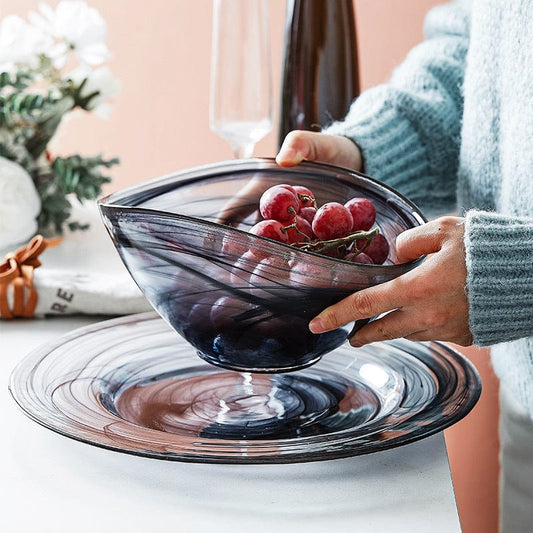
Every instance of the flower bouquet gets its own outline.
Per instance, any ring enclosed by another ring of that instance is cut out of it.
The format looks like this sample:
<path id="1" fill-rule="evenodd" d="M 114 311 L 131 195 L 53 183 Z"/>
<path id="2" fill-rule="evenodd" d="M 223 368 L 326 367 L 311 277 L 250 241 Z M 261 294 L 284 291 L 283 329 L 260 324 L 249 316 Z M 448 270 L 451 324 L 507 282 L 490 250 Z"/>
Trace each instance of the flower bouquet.
<path id="1" fill-rule="evenodd" d="M 60 233 L 67 227 L 72 230 L 82 229 L 86 227 L 70 219 L 73 199 L 81 201 L 94 199 L 101 194 L 102 185 L 111 180 L 104 172 L 118 162 L 117 158 L 105 159 L 100 155 L 86 157 L 76 154 L 65 157 L 55 156 L 48 147 L 64 117 L 76 109 L 102 116 L 110 110 L 107 100 L 118 92 L 119 84 L 104 64 L 111 57 L 105 42 L 106 25 L 99 12 L 82 1 L 63 0 L 54 8 L 40 3 L 38 12 L 30 12 L 27 20 L 15 15 L 7 15 L 0 22 L 0 249 L 25 241 L 36 233 Z"/>

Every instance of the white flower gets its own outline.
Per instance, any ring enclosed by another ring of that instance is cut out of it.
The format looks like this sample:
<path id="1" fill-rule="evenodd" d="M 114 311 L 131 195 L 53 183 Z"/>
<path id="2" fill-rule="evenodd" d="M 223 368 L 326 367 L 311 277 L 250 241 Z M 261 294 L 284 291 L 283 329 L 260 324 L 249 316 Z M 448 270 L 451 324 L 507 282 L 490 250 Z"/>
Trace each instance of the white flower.
<path id="1" fill-rule="evenodd" d="M 37 66 L 39 61 L 38 55 L 44 52 L 52 43 L 52 38 L 40 29 L 29 24 L 20 17 L 15 15 L 7 15 L 0 22 L 0 71 L 14 72 L 17 64 L 26 64 L 32 67 Z"/>
<path id="2" fill-rule="evenodd" d="M 41 209 L 41 201 L 30 175 L 18 164 L 0 156 L 0 249 L 23 243 L 33 236 L 38 228 L 36 219 Z"/>
<path id="3" fill-rule="evenodd" d="M 82 63 L 89 65 L 98 65 L 109 59 L 110 53 L 105 43 L 106 29 L 105 21 L 97 10 L 81 0 L 63 0 L 57 5 L 55 10 L 47 4 L 39 4 L 40 13 L 29 12 L 29 20 L 37 27 L 60 40 L 49 51 L 49 55 L 57 68 L 62 68 L 66 61 L 68 52 L 71 48 Z"/>
<path id="4" fill-rule="evenodd" d="M 92 70 L 85 66 L 81 66 L 71 72 L 68 76 L 76 85 L 80 85 L 83 80 L 87 79 L 79 95 L 83 98 L 98 91 L 99 94 L 92 98 L 87 106 L 87 110 L 92 111 L 101 118 L 108 118 L 111 108 L 105 101 L 119 93 L 121 89 L 121 84 L 112 74 L 109 68 L 105 66 Z"/>

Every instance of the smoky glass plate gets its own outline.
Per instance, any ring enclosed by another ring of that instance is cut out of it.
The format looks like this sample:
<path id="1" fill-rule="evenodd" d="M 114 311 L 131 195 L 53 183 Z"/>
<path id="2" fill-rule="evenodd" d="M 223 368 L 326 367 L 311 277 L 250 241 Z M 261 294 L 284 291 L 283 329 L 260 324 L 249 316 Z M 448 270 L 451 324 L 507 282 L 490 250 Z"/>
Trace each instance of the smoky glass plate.
<path id="1" fill-rule="evenodd" d="M 198 358 L 193 347 L 184 340 L 154 312 L 105 321 L 76 330 L 32 352 L 12 372 L 9 387 L 13 398 L 27 415 L 40 424 L 67 437 L 116 451 L 169 460 L 218 463 L 282 463 L 324 460 L 372 453 L 409 443 L 441 431 L 463 418 L 477 402 L 481 391 L 480 378 L 474 366 L 458 352 L 441 343 L 419 343 L 403 340 L 378 343 L 357 349 L 344 345 L 330 353 L 312 367 L 286 374 L 241 373 L 213 366 Z"/>

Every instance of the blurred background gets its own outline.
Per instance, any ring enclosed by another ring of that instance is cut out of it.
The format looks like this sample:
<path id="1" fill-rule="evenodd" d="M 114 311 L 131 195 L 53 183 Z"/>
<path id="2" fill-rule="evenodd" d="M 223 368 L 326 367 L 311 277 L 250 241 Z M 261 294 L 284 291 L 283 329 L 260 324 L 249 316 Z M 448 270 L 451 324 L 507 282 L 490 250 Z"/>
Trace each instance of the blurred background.
<path id="1" fill-rule="evenodd" d="M 73 114 L 61 128 L 53 143 L 53 149 L 58 156 L 63 153 L 102 154 L 106 157 L 118 156 L 122 162 L 109 172 L 114 181 L 105 188 L 107 192 L 181 169 L 232 158 L 229 144 L 209 129 L 209 94 L 212 0 L 87 0 L 103 16 L 107 24 L 107 44 L 114 56 L 108 65 L 123 86 L 120 94 L 114 98 L 112 114 L 105 121 L 92 114 Z M 484 389 L 480 402 L 469 416 L 446 432 L 451 467 L 462 526 L 465 533 L 497 533 L 497 485 L 498 465 L 497 417 L 498 413 L 497 386 L 486 351 L 473 349 L 462 350 L 476 365 L 482 375 Z M 424 16 L 431 7 L 442 2 L 435 0 L 354 0 L 360 64 L 360 80 L 362 89 L 384 82 L 412 46 L 421 41 Z M 270 27 L 274 105 L 274 128 L 256 147 L 255 156 L 274 156 L 276 151 L 283 37 L 286 2 L 282 0 L 270 0 Z M 29 11 L 38 9 L 38 0 L 0 0 L 0 15 L 17 14 L 26 18 Z M 48 4 L 55 6 L 58 1 L 50 0 Z"/>
<path id="2" fill-rule="evenodd" d="M 89 4 L 99 11 L 107 23 L 107 44 L 114 57 L 108 64 L 113 74 L 122 84 L 122 91 L 114 98 L 112 114 L 108 120 L 102 120 L 92 114 L 82 117 L 72 116 L 60 129 L 54 144 L 57 151 L 69 153 L 82 151 L 88 155 L 103 151 L 107 157 L 119 156 L 122 164 L 112 169 L 113 189 L 188 167 L 233 158 L 228 144 L 209 129 L 209 90 L 212 8 L 211 0 L 89 0 Z M 356 0 L 354 4 L 359 45 L 361 85 L 363 89 L 386 80 L 394 67 L 402 58 L 407 50 L 422 39 L 422 23 L 425 12 L 439 1 L 433 0 Z M 274 156 L 277 144 L 277 116 L 281 70 L 285 9 L 285 0 L 270 0 L 270 23 L 275 124 L 270 134 L 257 144 L 255 155 Z M 37 10 L 39 0 L 0 0 L 0 15 L 17 14 L 25 18 L 30 10 Z M 54 7 L 58 1 L 46 2 Z"/>

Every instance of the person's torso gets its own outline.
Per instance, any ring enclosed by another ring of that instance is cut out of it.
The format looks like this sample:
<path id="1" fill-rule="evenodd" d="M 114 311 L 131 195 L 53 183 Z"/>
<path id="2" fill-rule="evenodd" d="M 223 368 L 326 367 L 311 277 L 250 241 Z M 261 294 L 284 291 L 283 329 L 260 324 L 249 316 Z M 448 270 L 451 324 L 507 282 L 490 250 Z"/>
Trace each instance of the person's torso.
<path id="1" fill-rule="evenodd" d="M 494 210 L 504 214 L 533 216 L 533 3 L 528 0 L 473 0 L 469 51 L 467 58 L 464 87 L 464 105 L 458 190 L 460 206 L 464 209 L 473 208 Z"/>

